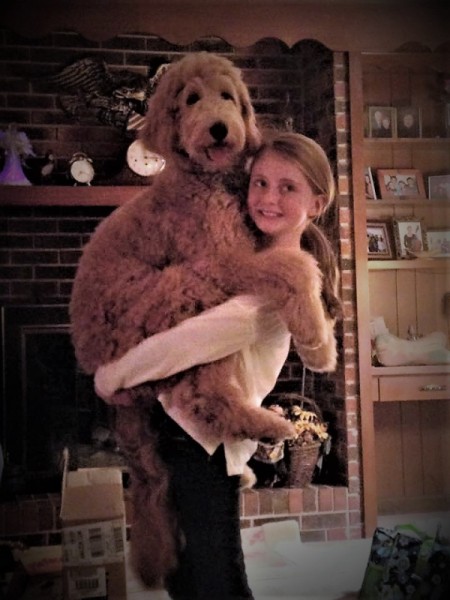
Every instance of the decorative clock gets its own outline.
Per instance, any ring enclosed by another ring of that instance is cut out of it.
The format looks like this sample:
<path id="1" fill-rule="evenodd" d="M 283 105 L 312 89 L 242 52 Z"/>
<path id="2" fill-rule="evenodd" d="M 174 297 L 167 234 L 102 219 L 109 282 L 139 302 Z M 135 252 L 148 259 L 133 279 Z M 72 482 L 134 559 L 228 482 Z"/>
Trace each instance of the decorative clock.
<path id="1" fill-rule="evenodd" d="M 95 175 L 95 172 L 92 159 L 84 152 L 75 152 L 69 162 L 70 166 L 69 173 L 74 182 L 74 185 L 90 185 Z"/>
<path id="2" fill-rule="evenodd" d="M 135 173 L 144 177 L 154 176 L 164 169 L 166 162 L 164 158 L 148 149 L 139 138 L 130 144 L 127 151 L 127 166 Z"/>

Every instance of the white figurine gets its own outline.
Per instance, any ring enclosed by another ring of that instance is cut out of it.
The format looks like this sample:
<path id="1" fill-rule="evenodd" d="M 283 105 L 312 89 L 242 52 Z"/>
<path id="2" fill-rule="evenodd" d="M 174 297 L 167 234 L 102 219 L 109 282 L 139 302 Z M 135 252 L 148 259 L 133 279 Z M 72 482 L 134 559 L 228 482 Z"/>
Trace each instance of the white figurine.
<path id="1" fill-rule="evenodd" d="M 32 185 L 24 173 L 22 167 L 22 157 L 35 156 L 28 138 L 24 132 L 17 131 L 16 125 L 11 124 L 6 131 L 0 131 L 0 145 L 5 151 L 5 161 L 3 169 L 0 174 L 0 185 Z"/>

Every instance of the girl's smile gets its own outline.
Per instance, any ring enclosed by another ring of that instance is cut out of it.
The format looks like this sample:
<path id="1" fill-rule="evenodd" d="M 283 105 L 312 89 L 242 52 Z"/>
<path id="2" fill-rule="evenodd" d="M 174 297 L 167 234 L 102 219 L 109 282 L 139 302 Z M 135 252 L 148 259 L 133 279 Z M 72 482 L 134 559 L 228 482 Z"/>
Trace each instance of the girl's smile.
<path id="1" fill-rule="evenodd" d="M 250 216 L 261 231 L 270 236 L 277 245 L 298 247 L 301 234 L 311 219 L 319 214 L 323 203 L 323 197 L 314 193 L 308 181 L 303 173 L 294 163 L 289 161 L 272 150 L 268 150 L 259 157 L 252 166 L 248 197 L 248 208 Z"/>

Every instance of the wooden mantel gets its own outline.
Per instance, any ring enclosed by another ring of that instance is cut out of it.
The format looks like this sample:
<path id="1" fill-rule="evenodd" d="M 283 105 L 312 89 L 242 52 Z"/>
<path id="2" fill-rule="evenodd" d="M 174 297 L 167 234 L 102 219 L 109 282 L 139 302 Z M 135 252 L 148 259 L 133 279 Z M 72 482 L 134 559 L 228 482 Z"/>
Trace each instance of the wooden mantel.
<path id="1" fill-rule="evenodd" d="M 280 39 L 290 47 L 300 40 L 315 39 L 334 51 L 392 51 L 413 41 L 422 43 L 433 50 L 448 40 L 449 4 L 414 0 L 407 2 L 400 0 L 173 0 L 16 0 L 2 3 L 0 10 L 0 25 L 28 37 L 39 37 L 56 30 L 74 30 L 92 40 L 102 41 L 122 34 L 143 33 L 156 35 L 172 43 L 185 45 L 207 36 L 218 36 L 236 47 L 247 47 L 264 38 L 271 37 Z"/>
<path id="2" fill-rule="evenodd" d="M 111 207 L 118 206 L 127 202 L 145 191 L 145 186 L 96 186 L 0 186 L 0 207 L 37 206 L 107 206 Z"/>

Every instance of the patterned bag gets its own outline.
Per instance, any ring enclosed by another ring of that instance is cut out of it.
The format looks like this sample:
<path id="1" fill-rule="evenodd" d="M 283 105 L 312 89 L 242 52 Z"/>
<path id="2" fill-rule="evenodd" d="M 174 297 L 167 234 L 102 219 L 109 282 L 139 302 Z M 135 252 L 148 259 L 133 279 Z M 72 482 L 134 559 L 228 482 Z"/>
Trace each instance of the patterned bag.
<path id="1" fill-rule="evenodd" d="M 377 528 L 374 533 L 368 562 L 359 596 L 359 600 L 417 600 L 421 599 L 442 600 L 450 598 L 450 546 L 448 541 L 440 539 L 438 531 L 434 537 L 428 536 L 411 525 L 404 525 L 393 529 Z"/>

